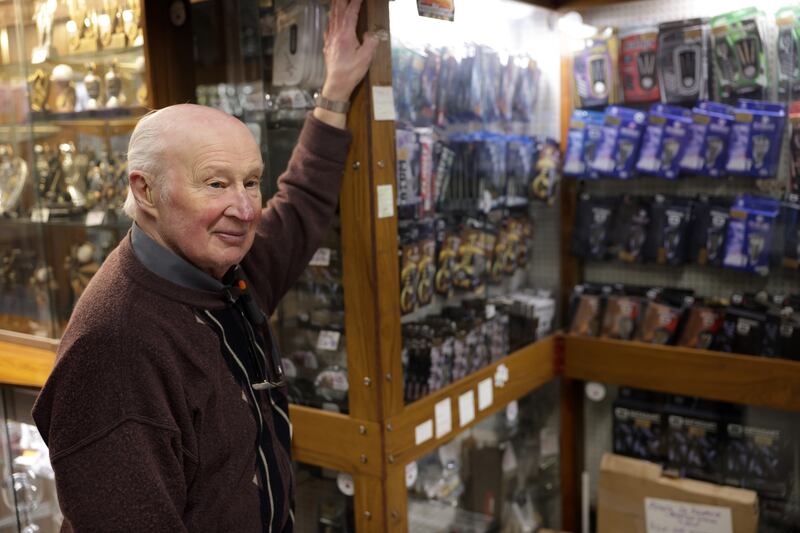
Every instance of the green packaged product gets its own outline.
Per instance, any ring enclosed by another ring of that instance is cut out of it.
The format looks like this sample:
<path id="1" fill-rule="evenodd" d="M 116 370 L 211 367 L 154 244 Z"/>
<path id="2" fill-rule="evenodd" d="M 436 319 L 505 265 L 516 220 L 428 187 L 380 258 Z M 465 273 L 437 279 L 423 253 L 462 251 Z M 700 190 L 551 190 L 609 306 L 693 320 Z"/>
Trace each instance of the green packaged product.
<path id="1" fill-rule="evenodd" d="M 768 65 L 763 41 L 765 18 L 764 12 L 752 7 L 720 15 L 711 19 L 711 31 L 713 44 L 715 91 L 715 98 L 726 103 L 739 98 L 764 99 L 768 97 Z"/>
<path id="2" fill-rule="evenodd" d="M 800 6 L 791 6 L 780 9 L 776 15 L 776 24 L 778 28 L 778 99 L 783 102 L 797 99 L 800 95 Z"/>

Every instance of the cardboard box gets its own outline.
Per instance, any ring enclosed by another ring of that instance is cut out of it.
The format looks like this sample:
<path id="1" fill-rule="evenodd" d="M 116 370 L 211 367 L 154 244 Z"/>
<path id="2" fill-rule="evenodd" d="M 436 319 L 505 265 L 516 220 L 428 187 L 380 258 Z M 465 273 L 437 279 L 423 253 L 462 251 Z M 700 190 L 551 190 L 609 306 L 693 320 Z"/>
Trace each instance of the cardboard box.
<path id="1" fill-rule="evenodd" d="M 756 533 L 758 528 L 758 500 L 756 492 L 693 480 L 668 478 L 663 475 L 662 467 L 653 463 L 605 453 L 602 460 L 598 491 L 598 533 L 646 533 L 654 531 L 669 533 L 682 531 L 746 533 Z"/>

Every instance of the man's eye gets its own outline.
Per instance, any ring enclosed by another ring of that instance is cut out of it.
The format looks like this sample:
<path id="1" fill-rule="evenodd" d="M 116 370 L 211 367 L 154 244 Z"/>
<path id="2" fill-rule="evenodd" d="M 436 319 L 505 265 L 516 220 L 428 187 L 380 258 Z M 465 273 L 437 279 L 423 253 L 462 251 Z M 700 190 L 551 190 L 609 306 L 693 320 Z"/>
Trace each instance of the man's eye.
<path id="1" fill-rule="evenodd" d="M 259 181 L 254 179 L 253 180 L 249 180 L 246 184 L 246 187 L 251 188 L 258 188 L 259 186 Z"/>
<path id="2" fill-rule="evenodd" d="M 210 182 L 209 185 L 208 183 L 209 187 L 219 189 L 223 188 L 225 186 L 220 182 L 216 181 L 214 182 Z"/>

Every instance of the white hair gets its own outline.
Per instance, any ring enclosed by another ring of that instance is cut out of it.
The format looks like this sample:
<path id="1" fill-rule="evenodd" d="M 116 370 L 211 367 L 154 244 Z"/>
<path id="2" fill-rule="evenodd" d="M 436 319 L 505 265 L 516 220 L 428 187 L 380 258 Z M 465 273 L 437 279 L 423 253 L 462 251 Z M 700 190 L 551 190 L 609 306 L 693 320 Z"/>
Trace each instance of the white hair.
<path id="1" fill-rule="evenodd" d="M 144 115 L 137 123 L 129 141 L 127 157 L 127 167 L 129 179 L 132 172 L 138 172 L 152 178 L 151 186 L 158 189 L 161 201 L 167 201 L 169 193 L 168 182 L 165 178 L 168 168 L 165 153 L 165 131 L 161 121 L 152 119 L 160 110 L 153 110 Z M 127 195 L 122 210 L 135 221 L 138 211 L 137 204 L 129 183 Z"/>

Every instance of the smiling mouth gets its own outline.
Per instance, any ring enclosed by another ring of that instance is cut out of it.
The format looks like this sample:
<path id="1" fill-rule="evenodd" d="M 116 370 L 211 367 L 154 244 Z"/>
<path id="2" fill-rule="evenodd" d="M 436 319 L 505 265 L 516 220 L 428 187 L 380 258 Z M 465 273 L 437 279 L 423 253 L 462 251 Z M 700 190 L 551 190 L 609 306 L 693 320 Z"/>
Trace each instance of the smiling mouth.
<path id="1" fill-rule="evenodd" d="M 219 231 L 214 233 L 217 237 L 223 241 L 228 243 L 237 244 L 242 242 L 246 240 L 247 234 L 246 232 L 221 232 Z"/>

